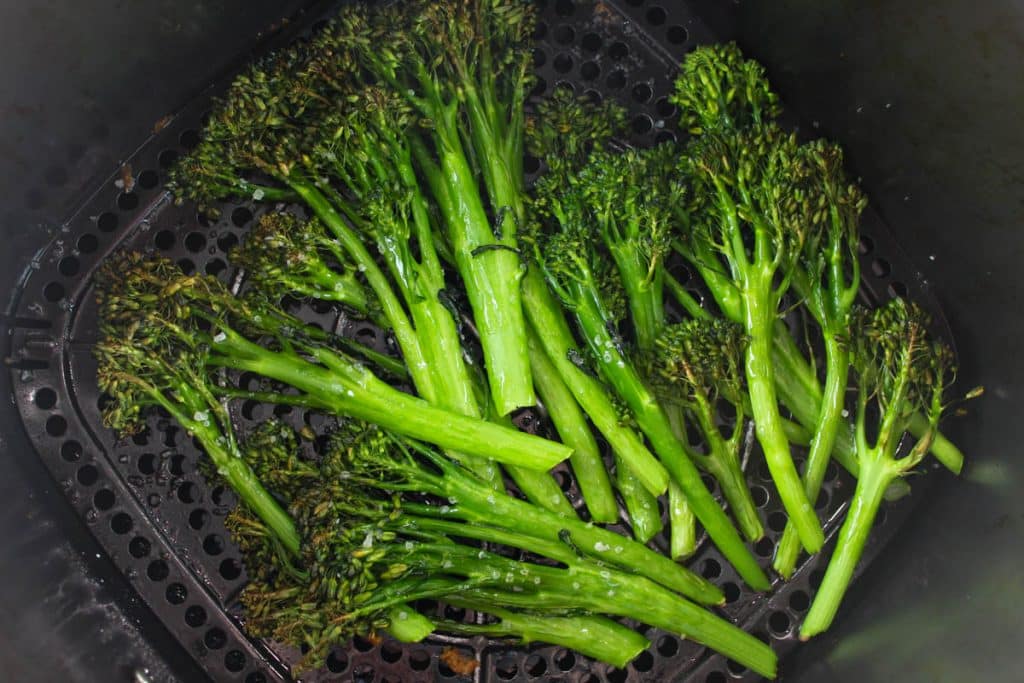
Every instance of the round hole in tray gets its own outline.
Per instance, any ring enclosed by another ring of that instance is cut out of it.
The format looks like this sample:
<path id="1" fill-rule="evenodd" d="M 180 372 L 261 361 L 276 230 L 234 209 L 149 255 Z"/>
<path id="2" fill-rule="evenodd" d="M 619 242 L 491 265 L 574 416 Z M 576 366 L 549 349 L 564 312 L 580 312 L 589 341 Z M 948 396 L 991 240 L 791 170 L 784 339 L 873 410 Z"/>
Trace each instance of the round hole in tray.
<path id="1" fill-rule="evenodd" d="M 810 603 L 810 599 L 807 593 L 801 590 L 796 590 L 789 595 L 789 604 L 790 608 L 799 613 L 808 609 Z"/>
<path id="2" fill-rule="evenodd" d="M 67 277 L 71 277 L 77 274 L 80 268 L 80 261 L 74 256 L 66 256 L 59 261 L 58 265 L 58 269 L 61 274 Z"/>
<path id="3" fill-rule="evenodd" d="M 596 62 L 588 61 L 581 65 L 580 70 L 581 78 L 587 81 L 591 81 L 599 77 L 601 71 L 599 66 Z"/>
<path id="4" fill-rule="evenodd" d="M 633 100 L 639 103 L 645 103 L 652 97 L 653 91 L 649 84 L 645 83 L 638 83 L 632 88 L 631 93 Z"/>
<path id="5" fill-rule="evenodd" d="M 47 301 L 55 303 L 63 299 L 65 295 L 65 289 L 63 285 L 57 282 L 50 282 L 43 288 L 43 295 Z"/>
<path id="6" fill-rule="evenodd" d="M 607 678 L 610 683 L 625 683 L 628 677 L 628 670 L 616 668 L 610 668 L 606 674 Z"/>
<path id="7" fill-rule="evenodd" d="M 555 12 L 560 16 L 571 16 L 575 10 L 575 3 L 571 0 L 556 0 L 555 7 Z"/>
<path id="8" fill-rule="evenodd" d="M 253 220 L 253 213 L 249 208 L 242 206 L 234 208 L 231 214 L 231 223 L 237 227 L 243 227 Z"/>
<path id="9" fill-rule="evenodd" d="M 547 59 L 547 55 L 545 51 L 539 48 L 534 48 L 532 53 L 533 61 L 533 65 L 535 69 L 542 67 L 546 63 Z"/>
<path id="10" fill-rule="evenodd" d="M 192 605 L 186 609 L 184 618 L 187 625 L 194 628 L 201 626 L 206 622 L 207 617 L 205 609 L 199 605 Z"/>
<path id="11" fill-rule="evenodd" d="M 666 97 L 662 97 L 655 101 L 655 111 L 660 117 L 669 118 L 675 115 L 677 110 L 675 105 Z"/>
<path id="12" fill-rule="evenodd" d="M 707 558 L 703 560 L 701 568 L 701 575 L 705 578 L 710 580 L 716 578 L 721 575 L 721 565 L 715 558 Z"/>
<path id="13" fill-rule="evenodd" d="M 637 671 L 643 673 L 650 671 L 653 667 L 654 663 L 654 656 L 648 651 L 644 651 L 637 655 L 631 663 L 632 668 Z"/>
<path id="14" fill-rule="evenodd" d="M 397 663 L 401 658 L 403 653 L 399 644 L 392 641 L 386 641 L 381 645 L 380 654 L 382 660 L 388 663 Z"/>
<path id="15" fill-rule="evenodd" d="M 560 53 L 554 58 L 553 65 L 556 72 L 563 74 L 567 73 L 573 69 L 573 57 L 567 53 Z"/>
<path id="16" fill-rule="evenodd" d="M 217 240 L 217 249 L 226 254 L 230 252 L 239 242 L 238 238 L 234 233 L 225 231 Z"/>
<path id="17" fill-rule="evenodd" d="M 242 567 L 238 560 L 234 558 L 227 558 L 221 562 L 218 568 L 218 571 L 222 578 L 229 581 L 237 579 L 241 575 Z"/>
<path id="18" fill-rule="evenodd" d="M 511 658 L 504 658 L 497 663 L 495 667 L 495 672 L 498 678 L 505 680 L 510 680 L 516 677 L 518 673 L 518 666 L 515 660 Z"/>
<path id="19" fill-rule="evenodd" d="M 667 18 L 667 12 L 661 7 L 656 6 L 651 8 L 646 12 L 645 17 L 647 22 L 654 26 L 660 26 L 664 24 Z"/>
<path id="20" fill-rule="evenodd" d="M 638 135 L 642 135 L 650 132 L 653 127 L 653 121 L 647 114 L 641 114 L 634 118 L 631 123 L 631 127 L 634 133 Z"/>
<path id="21" fill-rule="evenodd" d="M 246 657 L 240 650 L 230 650 L 225 654 L 224 663 L 227 670 L 231 672 L 238 672 L 245 668 L 246 662 Z"/>
<path id="22" fill-rule="evenodd" d="M 124 211 L 131 211 L 138 207 L 139 203 L 138 195 L 134 192 L 122 192 L 117 199 L 117 204 L 120 209 Z"/>
<path id="23" fill-rule="evenodd" d="M 131 516 L 123 512 L 119 512 L 111 517 L 110 526 L 112 531 L 117 534 L 122 535 L 127 533 L 132 529 L 133 523 Z"/>
<path id="24" fill-rule="evenodd" d="M 908 288 L 902 281 L 893 281 L 888 286 L 887 290 L 890 296 L 898 298 L 906 298 L 908 295 Z"/>
<path id="25" fill-rule="evenodd" d="M 177 488 L 177 498 L 183 503 L 189 504 L 197 502 L 199 495 L 199 489 L 194 483 L 185 481 Z"/>
<path id="26" fill-rule="evenodd" d="M 545 79 L 538 76 L 535 80 L 534 85 L 531 91 L 531 95 L 537 97 L 542 96 L 545 92 L 547 88 L 547 83 Z"/>
<path id="27" fill-rule="evenodd" d="M 791 624 L 789 616 L 784 611 L 775 611 L 768 617 L 768 626 L 771 633 L 777 637 L 783 637 L 789 632 Z"/>
<path id="28" fill-rule="evenodd" d="M 455 676 L 455 672 L 451 668 L 444 660 L 438 660 L 438 673 L 441 678 L 452 678 Z"/>
<path id="29" fill-rule="evenodd" d="M 83 452 L 81 444 L 78 441 L 70 440 L 63 443 L 61 449 L 61 457 L 68 462 L 74 462 L 80 459 Z"/>
<path id="30" fill-rule="evenodd" d="M 163 168 L 168 168 L 174 165 L 180 156 L 177 150 L 173 149 L 165 149 L 160 152 L 157 157 L 159 165 Z"/>
<path id="31" fill-rule="evenodd" d="M 755 553 L 761 557 L 770 557 L 774 548 L 774 544 L 771 539 L 767 537 L 764 537 L 755 544 Z"/>
<path id="32" fill-rule="evenodd" d="M 571 26 L 563 24 L 557 27 L 556 28 L 553 34 L 554 39 L 556 43 L 563 45 L 571 44 L 575 38 L 575 31 Z"/>
<path id="33" fill-rule="evenodd" d="M 153 581 L 157 581 L 157 582 L 165 580 L 169 574 L 169 569 L 166 563 L 162 560 L 157 559 L 150 562 L 147 568 L 147 576 Z"/>
<path id="34" fill-rule="evenodd" d="M 88 254 L 94 252 L 98 247 L 98 240 L 96 236 L 90 233 L 86 233 L 79 236 L 76 245 L 78 250 L 83 254 Z"/>
<path id="35" fill-rule="evenodd" d="M 679 648 L 679 642 L 675 637 L 668 635 L 663 635 L 657 639 L 656 649 L 661 657 L 671 657 L 677 655 Z"/>
<path id="36" fill-rule="evenodd" d="M 626 58 L 629 54 L 629 48 L 624 42 L 616 42 L 608 47 L 608 56 L 614 60 L 621 60 Z"/>
<path id="37" fill-rule="evenodd" d="M 97 229 L 102 232 L 113 232 L 118 227 L 119 221 L 117 214 L 106 212 L 99 215 L 97 219 Z"/>
<path id="38" fill-rule="evenodd" d="M 209 512 L 203 509 L 194 509 L 189 515 L 188 522 L 190 527 L 196 530 L 201 530 L 208 523 L 210 515 Z"/>
<path id="39" fill-rule="evenodd" d="M 711 671 L 705 678 L 705 683 L 726 683 L 726 676 L 723 672 L 719 671 Z"/>
<path id="40" fill-rule="evenodd" d="M 531 677 L 539 677 L 545 674 L 547 670 L 547 661 L 539 655 L 535 654 L 532 654 L 527 658 L 524 666 L 527 674 Z"/>
<path id="41" fill-rule="evenodd" d="M 536 41 L 543 39 L 547 33 L 548 28 L 546 23 L 542 21 L 537 21 L 535 25 L 532 38 Z"/>
<path id="42" fill-rule="evenodd" d="M 360 652 L 368 652 L 374 649 L 375 646 L 373 642 L 366 638 L 359 636 L 355 636 L 352 641 L 353 647 Z"/>
<path id="43" fill-rule="evenodd" d="M 206 647 L 212 650 L 217 650 L 223 648 L 227 641 L 227 637 L 223 630 L 217 627 L 215 627 L 206 631 L 204 635 L 204 643 Z"/>
<path id="44" fill-rule="evenodd" d="M 726 667 L 731 675 L 738 678 L 743 676 L 747 670 L 744 666 L 736 662 L 731 660 L 727 660 Z"/>
<path id="45" fill-rule="evenodd" d="M 33 401 L 37 407 L 44 410 L 48 410 L 54 407 L 57 401 L 57 395 L 55 391 L 47 386 L 36 390 L 33 395 Z"/>
<path id="46" fill-rule="evenodd" d="M 770 514 L 767 519 L 767 524 L 770 529 L 777 532 L 781 532 L 784 530 L 788 520 L 785 514 L 781 511 L 775 511 Z"/>
<path id="47" fill-rule="evenodd" d="M 165 598 L 168 603 L 174 605 L 180 605 L 186 601 L 188 594 L 186 587 L 183 584 L 175 582 L 168 585 L 165 592 Z"/>
<path id="48" fill-rule="evenodd" d="M 140 173 L 137 179 L 137 184 L 142 188 L 148 190 L 155 188 L 159 183 L 159 176 L 155 170 L 147 169 Z"/>
<path id="49" fill-rule="evenodd" d="M 688 32 L 683 26 L 677 25 L 672 25 L 666 31 L 666 38 L 668 42 L 674 45 L 680 45 L 686 42 L 688 36 Z"/>
<path id="50" fill-rule="evenodd" d="M 137 463 L 137 468 L 142 475 L 151 475 L 155 474 L 157 470 L 156 461 L 156 456 L 151 453 L 144 453 L 139 456 Z"/>
<path id="51" fill-rule="evenodd" d="M 137 559 L 142 558 L 149 554 L 151 546 L 149 541 L 145 538 L 140 536 L 136 536 L 129 543 L 129 553 Z"/>
<path id="52" fill-rule="evenodd" d="M 112 508 L 116 501 L 115 494 L 110 490 L 105 488 L 97 491 L 93 497 L 93 504 L 96 509 L 100 511 L 106 511 Z"/>
<path id="53" fill-rule="evenodd" d="M 223 538 L 218 534 L 210 534 L 204 538 L 202 546 L 205 553 L 212 556 L 220 555 L 224 550 L 225 546 Z"/>
<path id="54" fill-rule="evenodd" d="M 176 241 L 175 232 L 168 230 L 160 230 L 154 237 L 154 243 L 157 248 L 164 251 L 171 250 L 174 246 Z"/>
<path id="55" fill-rule="evenodd" d="M 606 80 L 606 86 L 614 90 L 621 89 L 626 83 L 626 76 L 624 72 L 618 69 L 611 72 L 611 73 Z"/>
<path id="56" fill-rule="evenodd" d="M 741 591 L 738 585 L 733 582 L 727 582 L 722 585 L 722 589 L 727 603 L 733 603 L 740 597 Z"/>
<path id="57" fill-rule="evenodd" d="M 207 241 L 205 235 L 199 232 L 190 232 L 185 238 L 184 242 L 186 247 L 190 252 L 197 253 L 202 251 L 206 247 Z"/>
<path id="58" fill-rule="evenodd" d="M 603 39 L 596 33 L 586 33 L 581 40 L 581 46 L 586 50 L 590 52 L 596 52 L 600 50 L 603 45 Z"/>
<path id="59" fill-rule="evenodd" d="M 558 669 L 562 671 L 568 671 L 572 670 L 576 663 L 576 656 L 571 650 L 565 649 L 559 649 L 554 655 L 553 660 Z"/>
<path id="60" fill-rule="evenodd" d="M 98 476 L 98 471 L 93 465 L 85 465 L 78 469 L 76 477 L 80 484 L 84 486 L 90 486 L 96 483 Z"/>
<path id="61" fill-rule="evenodd" d="M 344 651 L 338 650 L 334 650 L 329 653 L 326 662 L 326 668 L 333 673 L 342 673 L 348 668 L 348 656 Z"/>

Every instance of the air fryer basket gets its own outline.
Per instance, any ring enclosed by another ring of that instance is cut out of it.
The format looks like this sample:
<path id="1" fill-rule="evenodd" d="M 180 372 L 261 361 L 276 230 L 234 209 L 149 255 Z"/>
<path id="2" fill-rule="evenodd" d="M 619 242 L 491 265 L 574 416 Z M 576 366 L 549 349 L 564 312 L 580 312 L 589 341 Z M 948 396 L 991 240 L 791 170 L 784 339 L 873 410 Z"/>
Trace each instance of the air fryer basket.
<path id="1" fill-rule="evenodd" d="M 159 252 L 185 267 L 239 282 L 225 255 L 266 207 L 246 203 L 225 205 L 216 219 L 198 213 L 192 205 L 174 206 L 162 186 L 169 166 L 195 143 L 211 98 L 225 86 L 223 81 L 211 87 L 158 129 L 124 165 L 129 171 L 95 189 L 49 246 L 38 254 L 28 277 L 22 282 L 8 352 L 15 401 L 31 441 L 60 488 L 120 572 L 170 633 L 214 680 L 282 681 L 298 653 L 271 643 L 249 641 L 240 625 L 237 597 L 246 573 L 222 522 L 235 499 L 229 490 L 207 484 L 195 466 L 199 451 L 179 427 L 154 417 L 145 433 L 121 442 L 101 426 L 91 347 L 97 335 L 91 275 L 107 254 L 126 247 Z M 694 46 L 717 38 L 686 6 L 658 7 L 635 0 L 578 4 L 560 0 L 542 3 L 534 50 L 538 96 L 564 82 L 580 93 L 613 98 L 630 108 L 631 144 L 646 145 L 679 136 L 673 106 L 667 102 L 675 64 Z M 303 680 L 533 680 L 600 681 L 683 680 L 704 683 L 757 678 L 686 640 L 649 630 L 652 648 L 621 671 L 547 645 L 522 648 L 488 640 L 434 637 L 419 646 L 361 640 L 334 649 L 325 668 Z M 781 655 L 797 645 L 794 634 L 824 569 L 819 558 L 806 560 L 790 583 L 777 582 L 768 596 L 749 593 L 714 548 L 705 543 L 688 564 L 722 587 L 729 601 L 721 613 L 772 643 Z M 946 339 L 952 338 L 936 302 L 877 214 L 867 212 L 861 253 L 869 299 L 907 294 L 928 307 Z M 768 535 L 754 549 L 767 567 L 784 522 L 770 478 L 755 458 L 748 472 Z M 388 350 L 387 339 L 371 326 L 349 319 L 330 306 L 296 302 L 294 311 L 305 319 Z M 865 556 L 869 561 L 895 531 L 935 477 L 916 478 L 913 496 L 886 507 Z M 243 403 L 234 415 L 242 431 L 272 413 L 321 433 L 332 424 L 327 416 Z M 837 531 L 853 481 L 832 466 L 819 505 L 830 536 Z M 331 10 L 327 5 L 293 23 L 264 48 L 283 44 L 312 30 Z M 460 677 L 437 658 L 445 647 L 453 647 L 481 663 L 474 677 Z M 578 496 L 570 475 L 562 470 L 558 478 L 573 501 Z M 525 415 L 520 422 L 543 430 L 535 416 Z M 449 618 L 475 618 L 442 606 Z M 237 381 L 250 386 L 257 379 L 243 376 Z"/>

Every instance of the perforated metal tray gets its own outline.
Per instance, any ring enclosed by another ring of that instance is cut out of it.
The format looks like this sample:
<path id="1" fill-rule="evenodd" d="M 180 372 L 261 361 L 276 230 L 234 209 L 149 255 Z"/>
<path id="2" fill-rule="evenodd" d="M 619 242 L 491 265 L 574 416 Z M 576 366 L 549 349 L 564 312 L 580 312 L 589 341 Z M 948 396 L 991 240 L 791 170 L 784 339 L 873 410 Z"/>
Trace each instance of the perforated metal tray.
<path id="1" fill-rule="evenodd" d="M 246 580 L 245 570 L 222 522 L 236 499 L 229 490 L 208 486 L 197 469 L 198 449 L 177 425 L 154 417 L 147 431 L 124 442 L 102 427 L 91 347 L 98 335 L 91 276 L 108 253 L 123 248 L 157 251 L 181 264 L 231 281 L 237 275 L 225 255 L 266 206 L 226 204 L 216 221 L 198 213 L 194 205 L 174 206 L 163 187 L 169 165 L 195 143 L 211 99 L 227 84 L 215 84 L 144 143 L 127 163 L 134 169 L 126 189 L 120 173 L 96 190 L 37 258 L 22 285 L 9 351 L 16 403 L 36 450 L 77 512 L 154 613 L 215 680 L 263 681 L 288 679 L 288 666 L 300 654 L 272 643 L 250 641 L 245 634 L 236 599 Z M 564 83 L 592 96 L 615 98 L 630 109 L 631 144 L 646 145 L 678 136 L 674 107 L 667 101 L 676 63 L 694 46 L 715 38 L 685 6 L 662 7 L 636 0 L 579 4 L 560 0 L 542 3 L 535 39 L 536 96 Z M 583 683 L 637 681 L 688 681 L 710 683 L 757 678 L 677 635 L 649 630 L 652 647 L 622 671 L 549 646 L 516 647 L 490 640 L 434 637 L 413 647 L 386 640 L 378 646 L 361 639 L 333 650 L 325 668 L 303 680 L 408 681 L 428 680 L 489 681 L 563 680 Z M 781 656 L 797 644 L 794 634 L 823 572 L 822 556 L 804 561 L 791 583 L 776 582 L 771 594 L 750 593 L 715 549 L 705 543 L 688 564 L 724 589 L 728 602 L 719 613 L 770 642 Z M 869 211 L 864 221 L 862 251 L 867 297 L 878 300 L 893 294 L 909 295 L 927 306 L 948 338 L 941 313 L 881 221 Z M 753 548 L 766 568 L 785 521 L 769 476 L 754 453 L 748 475 L 768 535 Z M 332 306 L 295 302 L 294 311 L 304 318 L 387 350 L 387 340 L 370 326 L 343 317 Z M 838 529 L 853 482 L 832 465 L 817 508 L 831 537 Z M 333 418 L 298 410 L 241 404 L 234 414 L 241 432 L 272 413 L 322 432 Z M 884 508 L 864 559 L 873 558 L 926 488 L 930 477 L 917 477 L 913 496 Z M 480 662 L 472 677 L 458 676 L 437 658 L 444 647 L 453 647 Z M 277 39 L 278 46 L 314 29 L 330 9 L 287 28 Z M 579 498 L 570 474 L 556 473 L 572 500 Z M 474 618 L 438 605 L 451 618 Z M 243 385 L 258 380 L 242 376 Z M 652 543 L 665 548 L 664 537 Z"/>

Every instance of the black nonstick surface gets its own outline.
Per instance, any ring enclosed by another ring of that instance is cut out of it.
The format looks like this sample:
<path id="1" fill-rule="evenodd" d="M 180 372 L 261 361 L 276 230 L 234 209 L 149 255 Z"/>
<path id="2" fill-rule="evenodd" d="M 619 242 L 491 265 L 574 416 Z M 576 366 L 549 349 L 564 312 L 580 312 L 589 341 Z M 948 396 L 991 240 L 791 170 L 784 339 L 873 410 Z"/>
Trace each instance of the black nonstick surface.
<path id="1" fill-rule="evenodd" d="M 93 567 L 67 567 L 59 576 L 77 580 L 90 569 L 106 582 L 119 583 L 121 602 L 133 602 L 118 573 L 130 575 L 136 590 L 155 611 L 165 630 L 142 605 L 134 608 L 143 631 L 154 640 L 178 639 L 214 678 L 244 678 L 255 671 L 261 653 L 235 637 L 234 624 L 220 615 L 220 603 L 228 603 L 243 575 L 234 576 L 230 546 L 221 550 L 206 526 L 198 534 L 181 534 L 195 510 L 207 510 L 215 526 L 218 509 L 227 506 L 227 498 L 216 500 L 192 470 L 188 444 L 175 442 L 164 463 L 156 451 L 152 471 L 146 454 L 158 446 L 135 444 L 110 448 L 106 458 L 72 437 L 79 416 L 101 442 L 108 437 L 94 429 L 95 395 L 87 396 L 88 307 L 86 276 L 103 252 L 119 241 L 132 240 L 157 246 L 202 268 L 219 268 L 221 242 L 239 234 L 249 208 L 225 212 L 224 224 L 203 225 L 193 212 L 151 208 L 160 205 L 160 151 L 186 145 L 204 107 L 201 101 L 183 113 L 131 161 L 138 184 L 134 198 L 124 196 L 107 180 L 94 198 L 67 223 L 62 243 L 39 257 L 39 271 L 31 274 L 16 317 L 6 319 L 12 330 L 13 387 L 43 458 L 66 487 L 75 509 L 109 551 L 113 565 L 100 558 Z M 658 108 L 669 74 L 658 58 L 677 59 L 687 46 L 710 37 L 693 16 L 655 12 L 651 6 L 624 5 L 623 11 L 632 21 L 625 25 L 604 12 L 595 19 L 568 4 L 552 3 L 545 10 L 548 30 L 541 39 L 544 61 L 539 72 L 549 85 L 563 79 L 619 97 L 634 108 L 633 126 L 639 142 L 667 132 L 659 125 L 671 116 Z M 578 681 L 593 673 L 600 680 L 669 680 L 699 670 L 692 680 L 731 680 L 735 674 L 718 661 L 691 662 L 685 647 L 655 637 L 650 656 L 625 672 L 590 669 L 580 658 L 563 673 L 568 658 L 550 649 L 538 648 L 529 654 L 486 645 L 481 677 L 500 680 L 560 677 Z M 368 679 L 369 666 L 381 675 L 432 677 L 443 673 L 428 656 L 426 670 L 416 670 L 421 656 L 409 651 L 392 663 L 387 648 L 369 648 L 358 643 L 343 657 L 337 654 L 329 678 Z M 887 243 L 885 227 L 875 218 L 865 229 L 874 242 L 865 269 L 885 276 L 869 283 L 879 295 L 903 285 L 920 297 L 921 278 L 895 246 Z M 762 633 L 785 635 L 800 616 L 799 603 L 781 595 L 768 602 L 750 601 L 741 592 L 726 611 Z M 119 656 L 154 665 L 160 658 L 139 648 L 111 647 Z M 25 193 L 25 204 L 38 210 L 48 206 L 47 191 L 33 188 Z M 891 507 L 882 536 L 897 526 L 903 510 Z M 39 175 L 60 187 L 61 174 L 47 167 Z M 89 591 L 68 598 L 72 606 L 91 603 Z M 156 511 L 144 512 L 154 492 L 162 495 Z M 49 368 L 33 367 L 29 361 L 40 358 L 55 359 Z M 167 656 L 191 679 L 188 661 Z M 179 583 L 186 588 L 185 601 L 175 606 L 180 590 L 167 588 Z M 247 657 L 237 676 L 231 670 L 239 660 L 234 651 Z M 63 449 L 71 439 L 84 446 L 77 460 L 74 447 Z M 841 495 L 830 495 L 829 504 L 838 513 Z M 172 675 L 168 670 L 149 668 L 157 679 Z M 56 395 L 53 403 L 39 389 L 51 389 Z M 173 643 L 161 642 L 161 652 L 174 651 Z M 812 566 L 800 573 L 806 583 L 811 577 Z M 78 193 L 101 185 L 84 182 Z M 143 172 L 155 171 L 157 182 L 149 188 L 151 177 Z M 769 490 L 766 514 L 770 516 L 773 496 Z M 104 618 L 102 611 L 95 623 L 111 628 Z M 132 642 L 131 628 L 126 630 L 122 643 Z M 76 367 L 81 379 L 66 381 Z M 684 42 L 671 42 L 680 36 L 679 26 L 686 33 Z M 32 320 L 50 319 L 50 329 Z M 158 544 L 170 540 L 161 558 Z M 181 581 L 173 581 L 175 568 L 182 571 Z M 61 525 L 71 527 L 75 520 L 65 517 Z M 80 633 L 71 635 L 74 642 L 85 642 Z M 46 508 L 59 507 L 51 495 Z M 718 580 L 728 584 L 730 577 L 723 573 Z M 159 480 L 165 466 L 168 481 Z M 914 488 L 923 494 L 924 480 Z M 148 228 L 139 220 L 148 214 Z M 171 243 L 162 233 L 173 232 Z"/>

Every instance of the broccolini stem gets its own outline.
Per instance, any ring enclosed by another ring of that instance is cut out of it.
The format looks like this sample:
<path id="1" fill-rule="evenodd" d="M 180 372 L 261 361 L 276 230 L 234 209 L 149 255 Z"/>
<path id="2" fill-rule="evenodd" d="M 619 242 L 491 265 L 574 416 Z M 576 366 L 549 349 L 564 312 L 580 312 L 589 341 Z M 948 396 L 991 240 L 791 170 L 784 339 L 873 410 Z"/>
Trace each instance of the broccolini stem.
<path id="1" fill-rule="evenodd" d="M 626 617 L 676 633 L 703 644 L 766 676 L 775 676 L 775 656 L 769 647 L 725 620 L 641 576 L 608 569 L 588 560 L 565 558 L 568 570 L 521 563 L 495 556 L 468 554 L 472 549 L 438 549 L 456 565 L 453 569 L 482 587 L 471 587 L 459 593 L 460 598 L 471 599 L 478 594 L 486 603 L 536 609 L 539 605 L 554 610 L 580 609 Z M 450 530 L 451 535 L 483 540 L 489 537 L 502 544 L 516 546 L 521 542 L 518 534 L 473 526 L 468 529 Z M 520 587 L 524 590 L 508 592 L 481 586 L 486 582 L 474 580 L 496 572 L 499 581 Z M 544 548 L 551 543 L 539 542 L 535 552 L 551 557 L 565 552 L 556 548 Z"/>
<path id="2" fill-rule="evenodd" d="M 570 463 L 576 480 L 592 520 L 597 523 L 610 524 L 618 520 L 618 511 L 608 474 L 596 441 L 579 405 L 546 354 L 533 326 L 528 323 L 527 332 L 531 366 L 536 390 L 563 443 L 573 448 Z"/>
<path id="3" fill-rule="evenodd" d="M 388 430 L 439 445 L 443 448 L 535 469 L 547 470 L 571 455 L 570 447 L 449 411 L 395 389 L 378 379 L 369 370 L 322 347 L 311 348 L 311 354 L 327 367 L 320 367 L 296 355 L 270 351 L 243 338 L 224 326 L 222 340 L 214 343 L 213 365 L 250 371 L 289 384 L 330 409 L 335 414 L 349 416 L 375 423 Z"/>
<path id="4" fill-rule="evenodd" d="M 335 236 L 355 263 L 362 269 L 368 283 L 376 295 L 383 312 L 390 324 L 400 347 L 407 366 L 419 393 L 428 401 L 433 399 L 432 379 L 418 339 L 408 317 L 385 275 L 360 239 L 318 189 L 307 183 L 293 181 L 293 188 Z"/>
<path id="5" fill-rule="evenodd" d="M 699 392 L 694 395 L 693 414 L 696 416 L 707 442 L 707 454 L 698 461 L 714 478 L 719 484 L 740 530 L 747 539 L 753 541 L 758 540 L 765 534 L 741 467 L 738 450 L 740 445 L 739 439 L 745 419 L 741 413 L 737 418 L 738 422 L 733 435 L 727 442 L 714 422 L 713 409 L 705 396 Z"/>
<path id="6" fill-rule="evenodd" d="M 687 558 L 695 552 L 697 543 L 696 524 L 696 519 L 682 491 L 673 481 L 669 486 L 668 497 L 670 533 L 670 557 L 674 560 L 679 560 Z"/>
<path id="7" fill-rule="evenodd" d="M 686 495 L 692 509 L 724 556 L 730 561 L 744 580 L 755 590 L 768 590 L 770 582 L 719 504 L 708 491 L 684 446 L 675 435 L 668 417 L 656 399 L 644 385 L 632 363 L 626 359 L 605 324 L 600 303 L 595 299 L 596 294 L 583 284 L 571 283 L 577 290 L 572 299 L 577 302 L 576 314 L 582 332 L 605 377 L 630 408 L 641 430 L 648 436 L 655 452 Z M 799 487 L 799 479 L 794 466 L 793 474 Z"/>
<path id="8" fill-rule="evenodd" d="M 835 551 L 830 561 L 824 577 L 800 630 L 800 640 L 806 640 L 828 629 L 836 614 L 850 582 L 869 535 L 885 492 L 893 478 L 897 475 L 886 460 L 873 453 L 867 453 L 861 462 L 861 467 L 854 494 L 838 537 Z"/>
<path id="9" fill-rule="evenodd" d="M 441 172 L 445 187 L 436 198 L 444 213 L 450 243 L 469 298 L 484 354 L 492 399 L 500 415 L 505 415 L 517 408 L 534 405 L 535 400 L 529 368 L 525 326 L 520 293 L 523 264 L 516 250 L 515 231 L 503 214 L 495 216 L 496 226 L 491 225 L 479 196 L 479 190 L 457 134 L 445 134 L 442 127 L 435 136 Z"/>
<path id="10" fill-rule="evenodd" d="M 479 524 L 488 524 L 497 519 L 508 529 L 517 533 L 551 542 L 562 542 L 568 537 L 579 551 L 602 561 L 633 571 L 704 604 L 719 604 L 725 599 L 718 588 L 662 555 L 637 542 L 605 529 L 575 519 L 562 517 L 505 494 L 490 491 L 455 464 L 436 458 L 434 463 L 443 470 L 443 475 L 433 482 L 436 494 L 453 500 L 455 507 L 449 510 L 450 516 Z"/>
<path id="11" fill-rule="evenodd" d="M 489 624 L 467 624 L 459 622 L 443 621 L 438 624 L 438 630 L 465 636 L 486 636 L 494 638 L 516 638 L 524 645 L 534 642 L 552 644 L 567 648 L 621 669 L 650 645 L 649 641 L 639 633 L 613 620 L 597 616 L 556 616 L 513 611 L 497 607 L 487 602 L 469 599 L 461 596 L 445 597 L 446 604 L 496 616 L 500 621 Z"/>
<path id="12" fill-rule="evenodd" d="M 181 403 L 169 400 L 159 391 L 153 390 L 150 394 L 178 423 L 198 439 L 220 475 L 224 477 L 248 508 L 263 521 L 286 550 L 294 556 L 299 555 L 300 537 L 291 518 L 259 481 L 238 450 L 232 439 L 225 439 L 209 406 L 192 387 L 182 385 L 176 389 Z"/>
<path id="13" fill-rule="evenodd" d="M 576 350 L 576 343 L 560 306 L 555 300 L 538 270 L 532 266 L 523 280 L 523 302 L 532 327 L 538 331 L 538 338 L 551 361 L 581 407 L 618 456 L 624 460 L 651 494 L 659 495 L 666 490 L 669 479 L 666 470 L 649 451 L 638 434 L 621 423 L 618 412 L 612 403 L 603 384 L 578 366 L 571 360 Z"/>
<path id="14" fill-rule="evenodd" d="M 826 357 L 826 385 L 817 427 L 803 473 L 804 487 L 809 500 L 814 501 L 818 497 L 831 456 L 837 433 L 845 423 L 843 415 L 850 363 L 849 352 L 833 334 L 824 334 Z M 777 547 L 773 568 L 784 578 L 790 578 L 794 570 L 799 556 L 800 546 L 796 531 L 791 523 L 787 523 L 784 533 Z"/>
<path id="15" fill-rule="evenodd" d="M 643 486 L 626 463 L 622 462 L 616 453 L 616 484 L 625 505 L 633 535 L 638 542 L 646 544 L 664 528 L 658 507 L 658 499 Z"/>
<path id="16" fill-rule="evenodd" d="M 770 291 L 771 280 L 755 276 L 744 295 L 744 323 L 750 338 L 746 351 L 745 367 L 755 428 L 771 474 L 785 509 L 796 529 L 802 544 L 810 553 L 818 552 L 824 542 L 824 533 L 813 508 L 806 496 L 790 452 L 789 443 L 783 430 L 777 402 L 772 361 L 772 331 L 775 320 L 776 307 L 766 300 L 763 294 Z"/>
<path id="17" fill-rule="evenodd" d="M 387 612 L 388 625 L 387 630 L 396 640 L 407 643 L 420 642 L 428 636 L 435 630 L 436 626 L 432 621 L 408 605 L 402 604 L 389 608 Z"/>

